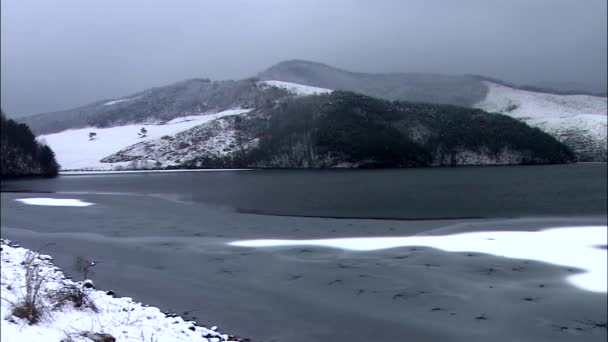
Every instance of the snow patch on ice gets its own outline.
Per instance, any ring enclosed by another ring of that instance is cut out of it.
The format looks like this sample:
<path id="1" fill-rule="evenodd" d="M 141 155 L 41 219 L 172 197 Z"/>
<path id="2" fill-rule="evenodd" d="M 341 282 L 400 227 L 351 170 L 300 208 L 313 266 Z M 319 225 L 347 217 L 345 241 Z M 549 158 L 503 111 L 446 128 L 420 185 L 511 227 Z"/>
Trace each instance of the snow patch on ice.
<path id="1" fill-rule="evenodd" d="M 556 228 L 533 232 L 525 231 L 499 231 L 477 232 L 440 236 L 380 237 L 360 237 L 302 240 L 246 240 L 232 242 L 228 245 L 244 247 L 282 247 L 308 245 L 326 247 L 356 251 L 372 251 L 391 248 L 411 246 L 421 246 L 435 248 L 450 252 L 478 252 L 508 258 L 533 260 L 558 265 L 582 269 L 585 273 L 570 276 L 566 279 L 575 286 L 585 290 L 596 292 L 607 292 L 607 251 L 596 246 L 607 244 L 607 226 L 587 226 L 585 227 L 576 227 Z"/>
<path id="2" fill-rule="evenodd" d="M 93 205 L 95 203 L 86 202 L 79 199 L 68 199 L 46 198 L 24 198 L 20 199 L 15 200 L 29 205 L 52 206 L 67 206 L 84 207 Z"/>
<path id="3" fill-rule="evenodd" d="M 282 81 L 272 80 L 267 81 L 261 81 L 260 83 L 264 85 L 277 87 L 288 91 L 294 94 L 302 96 L 314 95 L 330 93 L 333 91 L 330 89 L 317 87 L 288 82 Z"/>
<path id="4" fill-rule="evenodd" d="M 171 136 L 194 127 L 225 116 L 245 114 L 251 110 L 237 108 L 215 113 L 210 113 L 180 117 L 164 123 L 140 124 L 142 123 L 103 128 L 91 127 L 67 130 L 62 132 L 39 136 L 38 140 L 43 141 L 52 148 L 60 165 L 62 170 L 86 170 L 90 171 L 103 170 L 113 170 L 118 167 L 125 167 L 130 163 L 101 163 L 101 159 L 125 148 L 140 142 L 158 139 L 164 136 Z M 147 135 L 143 138 L 138 134 L 143 126 L 147 131 Z M 94 140 L 89 140 L 89 132 L 96 132 Z"/>

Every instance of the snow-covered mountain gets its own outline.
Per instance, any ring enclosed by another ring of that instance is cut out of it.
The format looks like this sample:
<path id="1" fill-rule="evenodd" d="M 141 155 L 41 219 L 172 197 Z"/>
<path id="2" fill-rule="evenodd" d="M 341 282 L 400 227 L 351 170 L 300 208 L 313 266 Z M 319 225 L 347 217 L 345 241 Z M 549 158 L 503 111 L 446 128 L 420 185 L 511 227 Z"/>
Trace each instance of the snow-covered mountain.
<path id="1" fill-rule="evenodd" d="M 316 87 L 299 84 L 290 82 L 271 80 L 267 81 L 262 81 L 258 83 L 260 84 L 279 88 L 284 89 L 296 95 L 302 96 L 322 94 L 326 94 L 332 92 L 332 90 L 325 88 Z"/>
<path id="2" fill-rule="evenodd" d="M 260 79 L 295 82 L 306 85 L 336 90 L 348 90 L 384 99 L 456 105 L 482 109 L 489 112 L 495 112 L 511 116 L 549 133 L 573 149 L 580 161 L 607 161 L 606 125 L 607 101 L 606 97 L 582 94 L 578 95 L 564 95 L 568 92 L 537 88 L 532 91 L 526 86 L 521 87 L 484 77 L 471 75 L 452 76 L 423 73 L 399 73 L 375 74 L 347 71 L 320 63 L 298 60 L 292 60 L 276 64 L 259 74 Z"/>
<path id="3" fill-rule="evenodd" d="M 336 104 L 327 98 L 351 101 L 357 97 L 334 95 L 337 90 L 349 90 L 386 99 L 429 103 L 424 106 L 390 103 L 380 104 L 368 99 L 360 100 L 402 115 L 416 113 L 412 118 L 377 118 L 375 126 L 368 126 L 372 136 L 387 133 L 375 130 L 384 125 L 394 135 L 383 137 L 390 140 L 399 135 L 421 146 L 433 157 L 420 165 L 448 165 L 493 164 L 570 160 L 565 154 L 558 158 L 532 157 L 535 153 L 517 150 L 531 141 L 521 137 L 522 144 L 506 134 L 498 144 L 492 137 L 476 146 L 455 146 L 455 142 L 468 144 L 460 139 L 458 130 L 467 130 L 469 135 L 483 135 L 476 125 L 482 125 L 478 119 L 470 121 L 473 127 L 464 127 L 452 119 L 459 117 L 466 119 L 479 114 L 474 108 L 505 114 L 545 131 L 572 148 L 581 160 L 606 160 L 606 98 L 587 95 L 560 95 L 524 90 L 477 76 L 452 76 L 412 73 L 378 74 L 354 73 L 307 61 L 287 61 L 270 68 L 259 75 L 261 79 L 248 79 L 237 81 L 212 81 L 205 79 L 192 79 L 113 99 L 107 99 L 66 111 L 36 115 L 21 119 L 39 134 L 38 139 L 46 142 L 55 152 L 63 170 L 106 170 L 130 168 L 181 167 L 204 167 L 208 164 L 223 166 L 233 158 L 239 158 L 282 129 L 294 136 L 281 144 L 301 144 L 280 157 L 285 159 L 259 163 L 248 158 L 248 165 L 291 167 L 296 164 L 305 166 L 313 151 L 303 152 L 316 144 L 311 139 L 327 127 L 321 126 L 310 132 L 310 122 L 300 127 L 304 120 L 317 120 L 326 107 Z M 491 117 L 488 123 L 521 132 L 523 128 Z M 361 127 L 348 127 L 343 132 L 340 125 L 349 120 L 344 120 L 330 129 L 345 137 Z M 311 164 L 327 167 L 340 164 L 340 157 L 334 156 L 323 162 L 316 160 Z M 376 162 L 354 160 L 342 165 L 364 165 Z M 535 139 L 550 147 L 553 143 L 535 135 Z M 352 139 L 358 139 L 369 133 L 362 131 Z M 316 98 L 310 101 L 291 101 L 291 99 Z M 371 109 L 364 105 L 355 115 Z M 447 130 L 451 136 L 447 137 L 436 132 Z M 285 117 L 281 112 L 300 113 Z M 441 106 L 441 103 L 462 106 L 458 107 Z M 266 145 L 262 147 L 279 151 L 276 147 Z M 446 124 L 437 124 L 432 121 L 443 120 Z M 396 127 L 390 120 L 400 121 Z"/>
<path id="4" fill-rule="evenodd" d="M 243 99 L 236 98 L 231 104 L 237 107 L 220 111 L 212 110 L 196 113 L 200 106 L 182 107 L 175 112 L 130 119 L 141 122 L 123 124 L 117 119 L 101 121 L 102 125 L 87 125 L 83 127 L 64 130 L 55 133 L 37 135 L 38 140 L 47 144 L 54 150 L 62 170 L 85 170 L 90 171 L 161 168 L 180 165 L 197 157 L 225 157 L 236 151 L 236 132 L 234 128 L 234 117 L 249 113 L 251 109 L 238 108 L 241 105 L 254 108 L 256 101 L 272 101 L 287 96 L 304 96 L 331 93 L 329 89 L 308 86 L 282 81 L 260 81 L 252 84 L 248 82 L 247 94 L 259 92 L 257 96 L 248 96 Z M 179 83 L 177 90 L 172 86 L 145 91 L 138 95 L 107 101 L 101 101 L 88 106 L 94 112 L 99 111 L 97 116 L 91 116 L 91 122 L 99 121 L 99 117 L 126 112 L 132 115 L 131 108 L 149 107 L 148 102 L 159 102 L 157 97 L 162 96 L 167 107 L 174 108 L 174 101 L 197 103 L 184 95 L 184 86 L 188 94 L 193 86 L 200 87 L 198 80 L 194 80 L 194 85 Z M 239 142 L 239 148 L 254 146 L 257 140 L 247 142 Z M 71 117 L 67 117 L 61 124 L 69 124 Z M 142 128 L 146 130 L 145 137 L 140 134 Z M 211 101 L 217 101 L 217 97 L 211 97 Z M 71 125 L 83 125 L 78 121 Z M 94 137 L 90 138 L 89 133 L 95 133 Z M 38 126 L 44 131 L 46 126 Z M 113 120 L 119 124 L 110 124 Z M 65 112 L 72 116 L 72 111 Z"/>
<path id="5" fill-rule="evenodd" d="M 485 81 L 488 91 L 484 100 L 474 105 L 484 111 L 501 113 L 519 119 L 552 135 L 575 151 L 580 161 L 607 161 L 607 97 L 587 95 L 559 95 L 523 90 Z"/>

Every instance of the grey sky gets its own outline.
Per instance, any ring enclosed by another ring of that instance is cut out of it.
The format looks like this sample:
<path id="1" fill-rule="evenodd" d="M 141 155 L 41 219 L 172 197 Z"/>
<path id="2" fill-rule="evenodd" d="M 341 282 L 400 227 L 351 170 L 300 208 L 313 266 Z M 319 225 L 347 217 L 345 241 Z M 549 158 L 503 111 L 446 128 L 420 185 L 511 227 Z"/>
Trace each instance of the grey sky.
<path id="1" fill-rule="evenodd" d="M 549 80 L 601 87 L 606 85 L 607 63 L 606 0 L 349 0 L 259 0 L 253 1 L 155 0 L 1 0 L 1 53 L 2 109 L 12 116 L 70 108 L 104 98 L 113 98 L 154 86 L 193 77 L 208 77 L 214 79 L 242 78 L 253 75 L 276 62 L 287 59 L 308 59 L 355 71 L 383 72 L 398 71 L 422 71 L 446 73 L 473 73 L 491 76 L 518 83 L 533 83 Z"/>

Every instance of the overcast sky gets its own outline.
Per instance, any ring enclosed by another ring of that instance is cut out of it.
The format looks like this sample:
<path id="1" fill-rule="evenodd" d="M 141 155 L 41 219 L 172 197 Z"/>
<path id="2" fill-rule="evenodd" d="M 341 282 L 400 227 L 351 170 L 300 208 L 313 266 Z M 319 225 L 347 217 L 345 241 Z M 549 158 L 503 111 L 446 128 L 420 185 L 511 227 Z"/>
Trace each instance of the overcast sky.
<path id="1" fill-rule="evenodd" d="M 216 79 L 242 78 L 251 76 L 277 62 L 288 59 L 308 59 L 355 71 L 383 72 L 406 71 L 483 74 L 519 83 L 535 83 L 543 81 L 559 81 L 599 87 L 606 84 L 607 65 L 606 0 L 325 0 L 246 0 L 240 1 L 168 0 L 1 0 L 1 104 L 4 111 L 13 116 L 70 108 L 100 99 L 118 97 L 147 88 L 188 78 L 205 77 Z"/>

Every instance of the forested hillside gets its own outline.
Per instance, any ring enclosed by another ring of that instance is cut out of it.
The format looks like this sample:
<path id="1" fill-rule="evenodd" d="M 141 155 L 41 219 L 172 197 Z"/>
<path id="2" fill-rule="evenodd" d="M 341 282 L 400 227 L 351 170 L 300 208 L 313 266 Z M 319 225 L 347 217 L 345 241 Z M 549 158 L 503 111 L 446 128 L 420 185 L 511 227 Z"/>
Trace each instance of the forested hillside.
<path id="1" fill-rule="evenodd" d="M 475 165 L 567 163 L 575 160 L 571 150 L 551 136 L 505 115 L 488 113 L 481 110 L 460 107 L 381 100 L 349 92 L 337 91 L 330 94 L 289 98 L 243 115 L 223 118 L 170 137 L 139 143 L 122 150 L 101 161 L 108 162 L 156 161 L 176 167 L 199 168 L 251 167 L 256 168 L 325 168 L 346 167 L 355 168 Z M 217 146 L 220 139 L 224 148 L 212 150 L 208 147 Z"/>
<path id="2" fill-rule="evenodd" d="M 52 150 L 46 145 L 37 142 L 34 135 L 27 125 L 18 123 L 8 118 L 2 111 L 1 115 L 0 158 L 1 162 L 0 173 L 0 177 L 39 176 L 53 176 L 57 175 L 59 168 Z"/>

